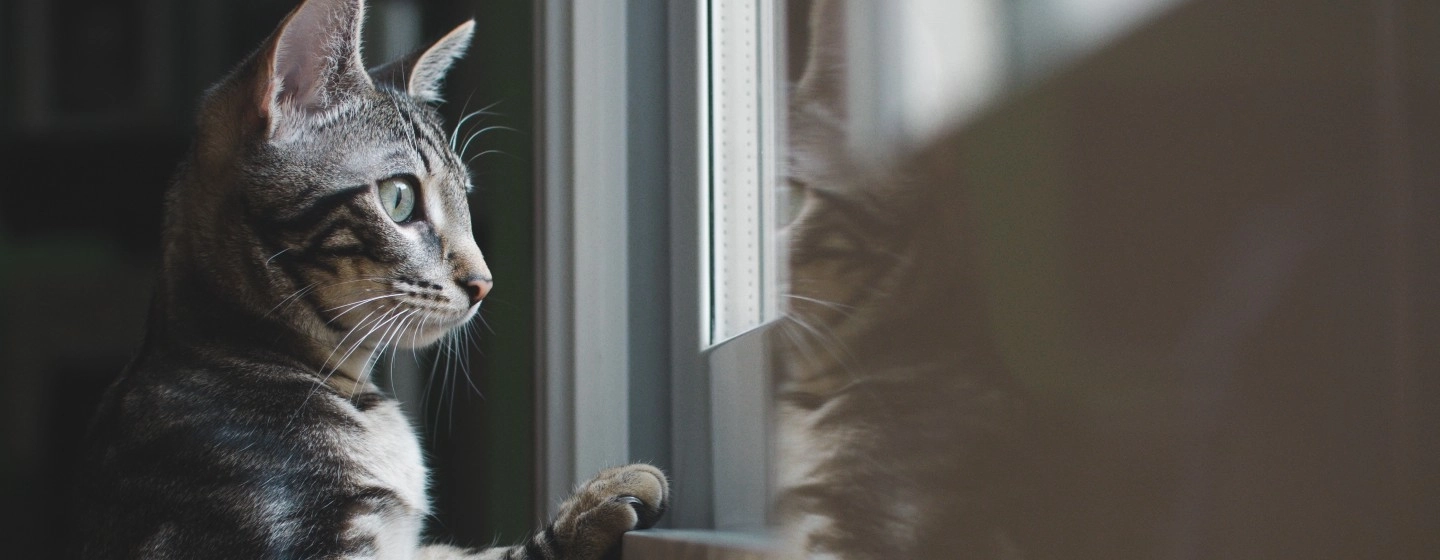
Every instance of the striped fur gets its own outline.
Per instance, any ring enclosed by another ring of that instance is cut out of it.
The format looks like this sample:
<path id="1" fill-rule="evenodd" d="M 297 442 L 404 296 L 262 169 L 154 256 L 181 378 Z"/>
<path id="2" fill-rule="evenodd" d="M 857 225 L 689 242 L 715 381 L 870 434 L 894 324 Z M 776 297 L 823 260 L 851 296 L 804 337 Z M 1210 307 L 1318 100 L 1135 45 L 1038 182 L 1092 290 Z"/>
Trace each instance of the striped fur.
<path id="1" fill-rule="evenodd" d="M 840 2 L 817 0 L 811 15 L 811 55 L 790 104 L 788 137 L 790 142 L 789 183 L 798 212 L 783 234 L 791 246 L 785 316 L 777 342 L 785 372 L 776 384 L 777 514 L 791 557 L 833 559 L 1022 558 L 1014 528 L 1024 421 L 1022 400 L 986 335 L 983 298 L 970 254 L 975 245 L 951 145 L 930 146 L 891 169 L 874 169 L 848 153 L 844 95 L 843 20 Z"/>
<path id="2" fill-rule="evenodd" d="M 359 34 L 364 5 L 360 0 L 308 0 L 293 12 L 262 47 L 208 94 L 202 107 L 196 141 L 168 194 L 162 268 L 143 348 L 108 391 L 93 424 L 79 474 L 73 556 L 84 558 L 444 558 L 597 559 L 615 546 L 624 531 L 653 524 L 665 507 L 668 486 L 663 473 L 645 464 L 604 471 L 566 503 L 556 521 L 522 545 L 475 551 L 420 542 L 429 508 L 421 449 L 397 402 L 370 382 L 371 362 L 385 349 L 425 347 L 471 319 L 491 281 L 483 256 L 472 238 L 467 198 L 471 177 L 430 106 L 445 71 L 469 42 L 474 23 L 465 23 L 428 50 L 368 73 L 360 63 Z M 398 176 L 417 190 L 415 213 L 398 222 L 387 214 L 377 193 L 378 183 Z"/>

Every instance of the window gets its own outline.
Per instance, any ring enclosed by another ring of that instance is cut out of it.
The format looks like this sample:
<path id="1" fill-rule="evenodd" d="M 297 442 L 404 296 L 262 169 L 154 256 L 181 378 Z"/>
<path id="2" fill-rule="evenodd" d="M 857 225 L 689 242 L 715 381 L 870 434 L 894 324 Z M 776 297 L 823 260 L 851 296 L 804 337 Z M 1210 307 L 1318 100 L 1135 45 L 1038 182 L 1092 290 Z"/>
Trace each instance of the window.
<path id="1" fill-rule="evenodd" d="M 779 251 L 774 238 L 777 170 L 776 146 L 777 102 L 774 3 L 762 0 L 739 0 L 710 3 L 706 24 L 708 31 L 708 107 L 709 205 L 707 234 L 709 238 L 709 343 L 720 344 L 775 317 L 778 312 Z"/>
<path id="2" fill-rule="evenodd" d="M 674 527 L 750 531 L 764 528 L 768 486 L 768 362 L 763 326 L 777 315 L 783 260 L 775 236 L 782 127 L 784 30 L 806 25 L 785 17 L 805 18 L 807 3 L 766 0 L 585 2 L 553 0 L 541 4 L 542 134 L 542 389 L 541 502 L 553 506 L 600 467 L 636 460 L 652 460 L 672 474 L 675 494 L 667 523 Z M 1082 31 L 1054 36 L 1027 32 L 1046 23 L 1067 22 L 1064 1 L 1012 5 L 998 2 L 853 3 L 846 20 L 849 103 L 857 138 L 913 139 L 980 106 L 1040 64 L 1028 54 L 1066 52 L 1086 43 Z M 938 28 L 937 21 L 962 26 L 968 33 Z"/>
<path id="3" fill-rule="evenodd" d="M 693 3 L 654 1 L 575 3 L 559 0 L 541 5 L 542 131 L 542 384 L 541 503 L 554 508 L 574 486 L 605 466 L 637 460 L 653 461 L 671 474 L 674 494 L 666 526 L 755 532 L 764 528 L 767 484 L 767 358 L 761 326 L 776 315 L 779 272 L 774 230 L 775 126 L 774 33 L 777 8 L 772 1 Z"/>

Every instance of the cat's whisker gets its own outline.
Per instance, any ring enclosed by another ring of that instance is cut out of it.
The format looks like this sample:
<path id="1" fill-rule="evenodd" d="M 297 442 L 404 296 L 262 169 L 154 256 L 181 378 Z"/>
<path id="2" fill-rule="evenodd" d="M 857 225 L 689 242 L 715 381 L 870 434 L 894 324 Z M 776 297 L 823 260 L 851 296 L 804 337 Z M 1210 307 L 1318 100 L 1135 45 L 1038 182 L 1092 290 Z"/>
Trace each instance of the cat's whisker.
<path id="1" fill-rule="evenodd" d="M 346 281 L 333 283 L 322 285 L 318 282 L 313 282 L 302 288 L 288 295 L 266 312 L 265 316 L 267 317 L 276 311 L 293 304 L 300 299 L 312 292 L 332 287 L 359 282 L 385 280 L 384 278 L 363 278 Z"/>
<path id="2" fill-rule="evenodd" d="M 304 296 L 302 295 L 313 289 L 320 283 L 314 282 L 291 293 L 284 298 L 262 316 L 267 317 L 272 313 L 273 313 L 288 301 L 292 299 L 297 299 Z"/>
<path id="3" fill-rule="evenodd" d="M 511 157 L 519 160 L 519 158 L 517 157 L 497 149 L 492 149 L 483 151 L 470 158 L 465 162 L 467 166 L 471 165 L 475 159 L 488 154 L 497 154 Z"/>
<path id="4" fill-rule="evenodd" d="M 328 381 L 330 374 L 322 375 L 330 360 L 338 350 L 351 335 L 372 316 L 380 310 L 376 309 L 367 314 L 361 321 L 354 326 L 350 327 L 331 352 L 322 363 L 315 374 L 322 378 L 313 386 L 294 413 L 287 424 L 287 430 L 308 402 L 320 388 L 324 386 Z M 381 315 L 377 320 L 383 319 L 385 315 Z"/>
<path id="5" fill-rule="evenodd" d="M 405 318 L 389 343 L 389 351 L 391 358 L 390 364 L 393 371 L 395 364 L 395 356 L 399 353 L 400 347 L 400 343 L 405 335 L 408 328 L 413 324 L 415 317 L 420 311 L 418 308 L 410 312 Z"/>
<path id="6" fill-rule="evenodd" d="M 437 394 L 434 398 L 434 413 L 432 431 L 438 432 L 445 405 L 445 395 L 448 377 L 453 366 L 453 347 L 452 343 L 454 330 L 443 338 L 440 348 L 440 356 L 444 361 L 444 366 L 439 369 L 439 381 L 436 385 Z"/>
<path id="7" fill-rule="evenodd" d="M 445 412 L 447 416 L 447 429 L 453 431 L 454 395 L 454 383 L 457 373 L 455 368 L 459 367 L 462 357 L 459 353 L 457 342 L 460 334 L 457 332 L 455 337 L 452 337 L 450 343 L 452 347 L 451 355 L 455 360 L 453 364 L 447 361 L 447 365 L 451 366 L 447 371 L 442 381 L 441 390 L 441 397 L 445 402 Z"/>
<path id="8" fill-rule="evenodd" d="M 484 353 L 479 344 L 478 337 L 478 330 L 473 330 L 475 325 L 475 319 L 479 318 L 478 313 L 475 318 L 461 325 L 462 337 L 467 343 L 468 347 L 483 356 Z M 483 318 L 480 323 L 484 324 Z M 488 325 L 485 325 L 488 330 Z"/>
<path id="9" fill-rule="evenodd" d="M 786 317 L 813 335 L 817 343 L 830 354 L 848 375 L 857 376 L 853 365 L 858 361 L 854 355 L 850 353 L 843 343 L 832 336 L 826 334 L 817 328 L 807 323 L 799 317 L 792 314 Z"/>
<path id="10" fill-rule="evenodd" d="M 464 122 L 467 117 L 467 112 L 469 104 L 473 99 L 476 90 L 472 90 L 467 96 L 460 112 L 461 117 L 457 122 L 453 130 L 449 135 L 449 146 L 452 152 L 455 150 L 455 138 L 460 126 Z"/>
<path id="11" fill-rule="evenodd" d="M 369 366 L 366 371 L 372 371 L 377 368 L 381 367 L 385 357 L 388 353 L 388 341 L 392 334 L 398 330 L 405 322 L 405 314 L 402 312 L 397 314 L 396 320 L 382 330 L 371 352 L 370 356 L 367 357 L 366 362 Z"/>
<path id="12" fill-rule="evenodd" d="M 419 361 L 417 348 L 418 346 L 418 335 L 430 318 L 431 312 L 426 310 L 423 316 L 415 322 L 411 334 L 411 343 L 410 347 L 413 361 L 418 364 Z"/>
<path id="13" fill-rule="evenodd" d="M 377 300 L 407 295 L 403 292 L 395 292 L 369 298 L 360 301 L 344 304 L 338 306 L 322 310 L 327 313 L 344 308 L 349 308 L 344 312 L 327 322 L 327 324 L 333 321 L 346 312 L 357 307 Z"/>
<path id="14" fill-rule="evenodd" d="M 403 292 L 389 292 L 378 296 L 370 297 L 365 299 L 340 305 L 322 310 L 324 312 L 329 312 L 344 308 L 353 307 L 381 299 L 398 296 L 407 295 Z M 364 291 L 373 291 L 371 290 L 361 290 Z"/>
<path id="15" fill-rule="evenodd" d="M 502 102 L 496 101 L 474 112 L 464 115 L 456 124 L 451 134 L 451 150 L 454 151 L 456 147 L 456 140 L 461 127 L 472 117 L 484 115 L 499 115 L 496 113 L 490 112 L 489 109 L 493 108 Z"/>
<path id="16" fill-rule="evenodd" d="M 433 415 L 432 432 L 438 432 L 443 405 L 445 378 L 450 367 L 450 340 L 454 334 L 453 330 L 446 333 L 437 344 L 436 349 L 435 361 L 432 365 L 431 375 L 427 383 L 426 393 L 428 402 L 433 406 Z M 432 393 L 430 386 L 434 386 L 437 393 Z"/>
<path id="17" fill-rule="evenodd" d="M 482 127 L 477 131 L 471 132 L 468 138 L 465 138 L 465 144 L 459 150 L 459 157 L 464 158 L 469 148 L 469 143 L 474 143 L 475 138 L 480 138 L 483 133 L 497 130 L 500 131 L 521 132 L 515 129 L 517 128 L 504 127 L 504 125 L 493 124 L 488 127 Z"/>
<path id="18" fill-rule="evenodd" d="M 436 374 L 437 369 L 443 356 L 443 344 L 438 344 L 432 347 L 433 353 L 431 357 L 431 369 L 427 377 L 422 399 L 422 412 L 431 401 L 430 397 Z M 441 342 L 448 335 L 442 335 Z"/>
<path id="19" fill-rule="evenodd" d="M 397 342 L 391 352 L 391 359 L 389 375 L 390 385 L 390 393 L 392 396 L 396 395 L 395 383 L 396 371 L 395 355 L 399 353 L 399 346 L 398 341 L 402 340 L 407 333 L 405 331 L 418 324 L 417 320 L 407 320 L 406 325 L 401 329 L 400 333 L 396 338 Z M 414 346 L 414 339 L 412 334 L 412 345 L 411 349 L 412 357 L 412 361 L 415 357 Z"/>
<path id="20" fill-rule="evenodd" d="M 482 128 L 470 134 L 458 153 L 461 158 L 464 158 L 470 144 L 476 139 L 486 132 L 496 130 L 516 132 L 520 131 L 511 127 L 499 125 L 491 125 Z"/>
<path id="21" fill-rule="evenodd" d="M 399 306 L 389 308 L 381 318 L 390 317 L 381 321 L 377 321 L 366 334 L 356 340 L 351 347 L 335 364 L 331 369 L 329 374 L 325 375 L 324 379 L 328 381 L 329 377 L 333 376 L 348 361 L 349 357 L 365 343 L 376 332 L 398 319 L 401 314 L 395 311 L 400 310 Z M 375 349 L 372 349 L 372 354 L 364 360 L 368 363 L 374 355 Z"/>
<path id="22" fill-rule="evenodd" d="M 397 307 L 383 308 L 384 312 L 371 323 L 367 324 L 368 318 L 381 309 L 374 310 L 359 323 L 347 330 L 345 336 L 340 339 L 322 364 L 320 370 L 316 372 L 322 376 L 322 385 L 341 367 L 348 358 L 378 327 L 382 325 Z M 368 332 L 357 339 L 350 345 L 349 349 L 331 369 L 329 373 L 325 373 L 325 368 L 331 364 L 331 360 L 340 349 L 346 347 L 346 341 L 362 328 L 369 328 Z"/>
<path id="23" fill-rule="evenodd" d="M 847 305 L 799 295 L 795 294 L 784 294 L 783 297 L 814 303 L 839 312 L 848 318 L 854 315 L 849 312 L 857 309 L 855 306 Z"/>
<path id="24" fill-rule="evenodd" d="M 493 335 L 498 336 L 498 334 L 488 323 L 483 316 L 483 300 L 477 308 L 476 317 L 485 328 Z"/>
<path id="25" fill-rule="evenodd" d="M 809 334 L 799 327 L 790 317 L 786 317 L 780 324 L 782 330 L 789 338 L 799 354 L 806 362 L 812 365 L 817 365 L 821 357 L 810 340 Z"/>
<path id="26" fill-rule="evenodd" d="M 474 350 L 483 355 L 483 351 L 476 340 L 471 331 L 472 323 L 467 323 L 462 329 L 461 337 L 469 341 Z M 468 352 L 466 362 L 461 372 L 466 382 L 475 393 L 483 398 L 483 392 L 474 384 L 473 379 L 470 374 Z"/>
<path id="27" fill-rule="evenodd" d="M 335 347 L 322 363 L 321 367 L 317 374 L 322 373 L 325 368 L 330 362 L 330 360 L 353 334 L 360 328 L 367 323 L 372 316 L 386 308 L 382 307 L 373 310 L 362 318 L 361 320 L 347 330 L 344 336 L 336 343 Z M 390 311 L 386 310 L 385 314 L 382 314 L 376 321 L 381 320 Z"/>
<path id="28" fill-rule="evenodd" d="M 401 334 L 410 317 L 414 315 L 419 310 L 408 310 L 397 315 L 399 319 L 384 331 L 367 361 L 371 363 L 371 367 L 366 368 L 366 376 L 373 377 L 374 368 L 378 367 L 387 352 L 391 358 L 389 366 L 392 374 L 394 370 L 394 347 L 389 348 Z M 352 388 L 351 399 L 358 393 L 359 388 L 363 386 L 363 382 L 357 381 L 356 386 Z"/>

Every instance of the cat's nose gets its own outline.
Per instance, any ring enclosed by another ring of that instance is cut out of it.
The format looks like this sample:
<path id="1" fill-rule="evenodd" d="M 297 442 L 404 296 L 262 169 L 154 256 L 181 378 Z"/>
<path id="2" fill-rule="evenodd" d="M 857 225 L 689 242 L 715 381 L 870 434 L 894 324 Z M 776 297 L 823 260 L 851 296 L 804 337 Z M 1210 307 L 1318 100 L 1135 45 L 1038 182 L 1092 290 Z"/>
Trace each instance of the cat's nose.
<path id="1" fill-rule="evenodd" d="M 466 291 L 472 305 L 481 301 L 488 293 L 491 289 L 493 285 L 492 279 L 488 277 L 475 276 L 460 280 L 461 288 Z"/>

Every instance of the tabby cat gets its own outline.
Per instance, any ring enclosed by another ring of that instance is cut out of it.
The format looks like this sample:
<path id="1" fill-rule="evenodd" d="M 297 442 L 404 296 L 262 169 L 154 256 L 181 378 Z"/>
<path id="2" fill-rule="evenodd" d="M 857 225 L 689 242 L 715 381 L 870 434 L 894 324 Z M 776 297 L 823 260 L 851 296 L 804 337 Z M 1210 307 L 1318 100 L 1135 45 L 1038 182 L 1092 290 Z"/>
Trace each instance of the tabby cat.
<path id="1" fill-rule="evenodd" d="M 784 232 L 790 251 L 786 314 L 776 344 L 784 373 L 776 382 L 777 432 L 777 514 L 792 557 L 850 559 L 1023 558 L 1012 512 L 1017 499 L 1016 461 L 1024 442 L 1023 401 L 985 334 L 984 306 L 971 255 L 974 248 L 953 154 L 945 144 L 930 145 L 890 166 L 872 165 L 848 152 L 842 3 L 817 0 L 811 9 L 809 57 L 789 102 L 789 188 L 798 212 Z"/>
<path id="2" fill-rule="evenodd" d="M 473 317 L 491 285 L 490 273 L 472 236 L 466 200 L 471 180 L 433 109 L 442 77 L 472 39 L 473 22 L 464 23 L 424 51 L 367 72 L 359 56 L 363 0 L 308 0 L 292 11 L 263 45 L 204 97 L 195 142 L 167 196 L 162 268 L 143 347 L 107 393 L 91 429 L 77 486 L 75 556 L 83 558 L 602 558 L 628 530 L 651 526 L 666 507 L 667 478 L 652 466 L 636 464 L 603 471 L 563 505 L 555 521 L 521 546 L 472 551 L 420 542 L 427 512 L 426 473 L 417 439 L 395 400 L 379 391 L 369 377 L 374 356 L 386 348 L 423 348 Z"/>

